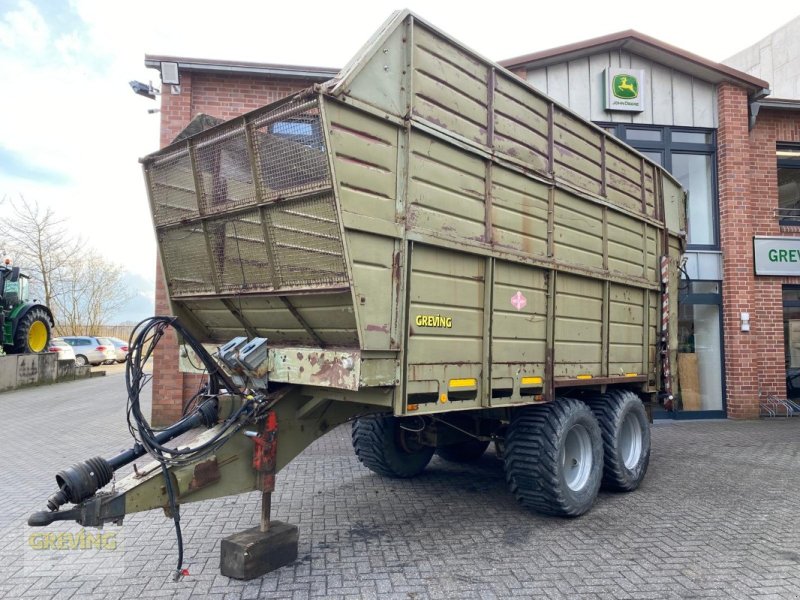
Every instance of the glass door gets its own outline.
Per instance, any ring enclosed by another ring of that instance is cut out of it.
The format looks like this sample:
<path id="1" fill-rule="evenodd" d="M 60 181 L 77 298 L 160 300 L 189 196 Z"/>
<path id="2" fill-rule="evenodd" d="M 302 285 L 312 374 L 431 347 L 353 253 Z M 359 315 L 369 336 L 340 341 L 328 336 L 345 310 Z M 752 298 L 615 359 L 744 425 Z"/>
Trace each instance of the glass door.
<path id="1" fill-rule="evenodd" d="M 723 382 L 723 352 L 721 320 L 721 298 L 718 281 L 683 281 L 687 288 L 680 296 L 679 305 L 678 340 L 678 390 L 676 395 L 675 418 L 708 418 L 725 416 L 725 408 Z"/>

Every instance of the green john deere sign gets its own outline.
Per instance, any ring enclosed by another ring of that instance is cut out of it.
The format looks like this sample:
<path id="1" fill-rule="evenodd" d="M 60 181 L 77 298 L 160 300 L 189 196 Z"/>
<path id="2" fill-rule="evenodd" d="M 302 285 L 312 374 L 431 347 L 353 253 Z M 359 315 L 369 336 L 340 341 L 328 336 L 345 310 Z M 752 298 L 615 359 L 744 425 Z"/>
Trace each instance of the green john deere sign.
<path id="1" fill-rule="evenodd" d="M 605 82 L 606 88 L 606 110 L 613 111 L 627 111 L 640 112 L 644 110 L 643 93 L 644 70 L 638 69 L 608 68 L 606 72 Z"/>

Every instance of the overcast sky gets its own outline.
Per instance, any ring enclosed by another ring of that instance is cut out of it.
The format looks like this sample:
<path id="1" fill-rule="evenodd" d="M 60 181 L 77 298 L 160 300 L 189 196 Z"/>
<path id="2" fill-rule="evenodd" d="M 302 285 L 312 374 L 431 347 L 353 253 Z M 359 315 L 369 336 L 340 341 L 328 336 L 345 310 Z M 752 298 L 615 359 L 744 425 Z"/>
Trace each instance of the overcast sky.
<path id="1" fill-rule="evenodd" d="M 154 274 L 155 247 L 138 158 L 157 149 L 159 115 L 146 112 L 159 104 L 132 93 L 128 80 L 152 81 L 160 88 L 157 72 L 143 68 L 144 53 L 337 67 L 342 66 L 400 4 L 383 0 L 352 2 L 342 0 L 291 2 L 225 0 L 221 2 L 149 0 L 125 1 L 93 0 L 0 0 L 0 197 L 24 195 L 69 216 L 71 228 L 88 238 L 106 257 L 151 280 Z M 430 0 L 405 6 L 489 59 L 499 60 L 631 28 L 718 62 L 754 43 L 800 14 L 800 4 L 794 0 L 757 4 L 727 1 L 611 2 L 570 0 L 539 2 L 438 2 Z"/>

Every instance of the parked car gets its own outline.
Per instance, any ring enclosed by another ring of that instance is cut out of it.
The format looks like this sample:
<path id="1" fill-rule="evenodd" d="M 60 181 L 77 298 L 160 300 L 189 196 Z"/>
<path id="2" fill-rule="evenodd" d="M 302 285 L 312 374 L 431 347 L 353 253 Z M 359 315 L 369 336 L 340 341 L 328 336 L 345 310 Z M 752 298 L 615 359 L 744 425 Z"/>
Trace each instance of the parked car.
<path id="1" fill-rule="evenodd" d="M 116 355 L 116 363 L 122 363 L 127 361 L 129 350 L 128 346 L 128 342 L 115 337 L 108 337 L 107 339 L 111 341 L 115 347 Z"/>
<path id="2" fill-rule="evenodd" d="M 107 362 L 112 362 L 116 360 L 116 352 L 114 346 L 109 339 L 89 336 L 64 336 L 61 338 L 70 345 L 75 353 L 76 364 L 80 366 L 88 364 L 95 366 Z"/>
<path id="3" fill-rule="evenodd" d="M 66 360 L 75 361 L 76 357 L 75 353 L 71 345 L 61 338 L 52 338 L 47 351 L 59 353 L 57 358 L 59 361 Z"/>

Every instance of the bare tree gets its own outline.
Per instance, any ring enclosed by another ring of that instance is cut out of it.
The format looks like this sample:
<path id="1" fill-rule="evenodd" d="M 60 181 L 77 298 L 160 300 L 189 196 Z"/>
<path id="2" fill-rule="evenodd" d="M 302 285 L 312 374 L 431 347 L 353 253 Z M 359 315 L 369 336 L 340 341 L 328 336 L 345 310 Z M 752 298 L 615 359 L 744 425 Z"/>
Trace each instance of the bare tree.
<path id="1" fill-rule="evenodd" d="M 82 239 L 69 233 L 65 224 L 66 220 L 49 208 L 41 209 L 38 204 L 21 196 L 17 202 L 5 197 L 0 203 L 6 205 L 7 217 L 0 222 L 0 239 L 3 251 L 12 255 L 16 264 L 31 277 L 34 290 L 42 294 L 41 299 L 52 311 L 61 335 L 91 335 L 131 298 L 131 293 L 122 285 L 123 267 L 107 262 L 96 250 L 88 249 Z"/>
<path id="2" fill-rule="evenodd" d="M 66 219 L 57 216 L 51 208 L 41 209 L 37 202 L 27 200 L 22 195 L 17 202 L 5 197 L 2 202 L 8 215 L 0 222 L 0 239 L 3 245 L 3 252 L 13 255 L 15 265 L 20 266 L 30 277 L 34 293 L 50 308 L 54 305 L 57 292 L 65 267 L 84 251 L 85 241 L 68 234 L 65 224 Z"/>
<path id="3" fill-rule="evenodd" d="M 119 265 L 108 263 L 94 249 L 83 253 L 81 257 L 69 262 L 63 269 L 63 276 L 58 284 L 58 293 L 54 295 L 54 307 L 58 317 L 59 331 L 64 335 L 96 334 L 100 326 L 107 324 L 109 317 L 123 306 L 131 298 L 131 294 L 122 285 L 123 268 Z"/>

